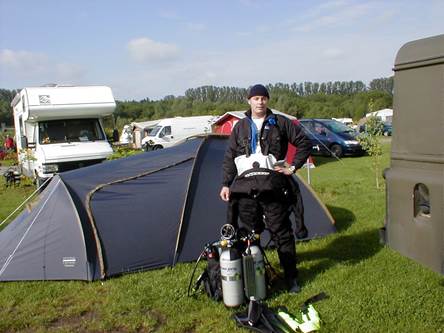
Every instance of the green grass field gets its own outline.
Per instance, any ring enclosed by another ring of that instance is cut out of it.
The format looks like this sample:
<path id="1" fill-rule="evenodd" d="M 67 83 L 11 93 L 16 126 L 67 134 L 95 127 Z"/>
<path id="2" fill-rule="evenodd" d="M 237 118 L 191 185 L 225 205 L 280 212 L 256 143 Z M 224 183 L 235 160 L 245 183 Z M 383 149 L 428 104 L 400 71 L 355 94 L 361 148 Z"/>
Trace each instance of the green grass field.
<path id="1" fill-rule="evenodd" d="M 297 244 L 297 248 L 302 289 L 301 294 L 291 294 L 281 291 L 270 296 L 267 301 L 268 306 L 285 306 L 294 313 L 304 300 L 322 291 L 329 296 L 315 305 L 322 319 L 321 332 L 444 332 L 444 277 L 402 256 L 379 243 L 378 229 L 383 226 L 385 207 L 385 189 L 376 190 L 374 176 L 370 168 L 370 156 L 356 158 L 343 158 L 342 163 L 329 158 L 315 158 L 317 167 L 311 171 L 312 186 L 329 209 L 336 221 L 338 232 L 325 238 Z M 91 283 L 74 281 L 60 282 L 26 282 L 0 283 L 0 332 L 230 332 L 243 332 L 235 324 L 231 317 L 235 310 L 226 309 L 221 303 L 215 303 L 202 294 L 195 298 L 187 298 L 186 291 L 193 264 L 180 264 L 175 267 L 143 272 Z M 0 182 L 0 220 L 6 217 L 33 189 L 30 185 L 6 190 Z M 382 163 L 383 169 L 389 165 L 389 144 L 385 143 Z M 274 266 L 279 267 L 275 251 L 269 251 L 268 256 Z M 306 171 L 302 170 L 301 175 L 306 178 Z"/>

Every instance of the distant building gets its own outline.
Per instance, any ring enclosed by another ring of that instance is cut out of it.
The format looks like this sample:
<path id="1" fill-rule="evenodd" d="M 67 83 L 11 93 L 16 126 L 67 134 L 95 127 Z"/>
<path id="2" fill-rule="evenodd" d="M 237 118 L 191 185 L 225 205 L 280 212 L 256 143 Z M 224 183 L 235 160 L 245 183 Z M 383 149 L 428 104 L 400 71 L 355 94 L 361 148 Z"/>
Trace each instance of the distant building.
<path id="1" fill-rule="evenodd" d="M 394 110 L 386 108 L 388 109 L 382 109 L 374 112 L 368 113 L 366 114 L 366 118 L 370 117 L 371 116 L 375 116 L 379 118 L 384 122 L 392 123 L 393 111 Z"/>

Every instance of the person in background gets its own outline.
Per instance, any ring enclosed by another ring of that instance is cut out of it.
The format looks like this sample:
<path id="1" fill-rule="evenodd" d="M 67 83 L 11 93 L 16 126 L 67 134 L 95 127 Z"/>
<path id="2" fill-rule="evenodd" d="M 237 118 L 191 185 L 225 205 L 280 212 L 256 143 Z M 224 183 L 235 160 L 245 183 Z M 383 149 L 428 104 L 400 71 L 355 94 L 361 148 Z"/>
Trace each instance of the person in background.
<path id="1" fill-rule="evenodd" d="M 274 177 L 279 180 L 270 184 L 275 186 L 274 191 L 260 196 L 252 195 L 252 189 L 246 188 L 243 194 L 236 193 L 235 198 L 237 206 L 236 210 L 243 228 L 257 232 L 263 231 L 265 226 L 269 229 L 273 240 L 276 245 L 280 263 L 283 269 L 289 292 L 296 293 L 300 291 L 297 278 L 295 241 L 289 217 L 290 200 L 287 195 L 291 192 L 290 177 L 304 164 L 310 154 L 312 143 L 299 125 L 293 123 L 286 117 L 274 114 L 267 106 L 270 98 L 268 90 L 262 85 L 258 84 L 250 88 L 247 96 L 250 109 L 244 113 L 246 117 L 237 122 L 230 136 L 229 144 L 224 156 L 223 169 L 223 184 L 219 194 L 222 200 L 230 202 L 234 199 L 231 191 L 236 182 L 241 183 L 240 175 L 249 168 L 259 167 L 275 170 Z M 283 163 L 287 152 L 288 142 L 298 147 L 297 151 L 291 164 Z"/>
<path id="2" fill-rule="evenodd" d="M 5 139 L 4 146 L 5 150 L 9 152 L 10 151 L 14 150 L 14 146 L 15 147 L 13 138 L 8 134 L 7 134 Z"/>

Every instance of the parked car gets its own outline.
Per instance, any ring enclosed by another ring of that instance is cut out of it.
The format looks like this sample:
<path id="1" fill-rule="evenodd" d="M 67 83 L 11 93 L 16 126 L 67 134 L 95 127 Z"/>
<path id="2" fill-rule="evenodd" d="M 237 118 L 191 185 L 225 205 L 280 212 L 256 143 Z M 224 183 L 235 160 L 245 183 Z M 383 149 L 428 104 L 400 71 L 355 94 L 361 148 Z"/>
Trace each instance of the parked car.
<path id="1" fill-rule="evenodd" d="M 392 134 L 392 124 L 390 123 L 384 123 L 383 126 L 383 135 L 386 136 L 391 136 Z"/>
<path id="2" fill-rule="evenodd" d="M 301 119 L 300 122 L 313 144 L 312 154 L 319 154 L 328 156 L 333 155 L 340 157 L 346 155 L 350 155 L 359 156 L 364 154 L 362 147 L 357 140 L 357 132 L 351 128 L 335 120 L 329 119 Z"/>
<path id="3" fill-rule="evenodd" d="M 390 123 L 384 122 L 383 125 L 382 134 L 385 136 L 391 136 L 392 134 L 392 124 Z M 366 132 L 366 126 L 367 125 L 363 124 L 359 126 L 359 133 Z"/>

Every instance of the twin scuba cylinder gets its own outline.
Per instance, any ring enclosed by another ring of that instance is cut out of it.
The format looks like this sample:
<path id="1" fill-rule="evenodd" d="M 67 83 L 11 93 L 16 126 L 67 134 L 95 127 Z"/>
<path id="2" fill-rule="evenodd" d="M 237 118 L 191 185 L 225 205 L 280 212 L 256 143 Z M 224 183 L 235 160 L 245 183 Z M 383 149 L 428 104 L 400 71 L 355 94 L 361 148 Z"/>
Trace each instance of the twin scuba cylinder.
<path id="1" fill-rule="evenodd" d="M 226 224 L 221 228 L 221 241 L 217 243 L 220 249 L 220 263 L 223 300 L 224 304 L 228 307 L 237 307 L 244 303 L 245 298 L 259 300 L 265 299 L 266 295 L 266 288 L 264 259 L 260 247 L 252 242 L 258 239 L 254 231 L 247 236 L 238 240 L 235 239 L 235 230 L 232 225 Z M 238 245 L 239 241 L 246 243 L 246 248 L 241 254 Z"/>

